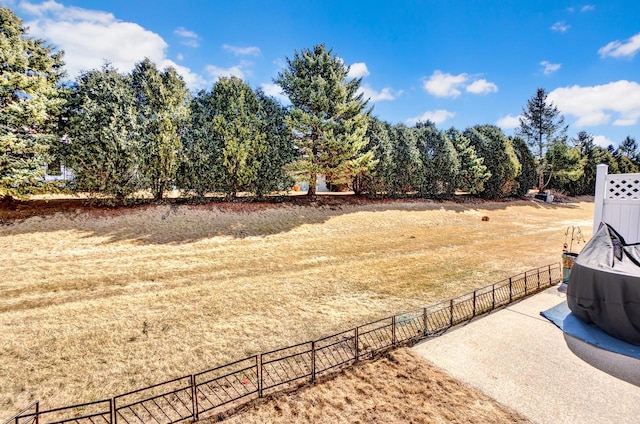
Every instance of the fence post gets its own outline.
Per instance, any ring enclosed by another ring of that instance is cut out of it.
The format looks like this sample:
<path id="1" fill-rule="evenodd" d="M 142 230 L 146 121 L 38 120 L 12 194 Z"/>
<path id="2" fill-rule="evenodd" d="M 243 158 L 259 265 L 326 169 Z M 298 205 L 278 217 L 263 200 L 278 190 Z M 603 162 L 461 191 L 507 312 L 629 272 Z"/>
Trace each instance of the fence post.
<path id="1" fill-rule="evenodd" d="M 35 406 L 36 413 L 35 424 L 39 424 L 39 400 L 37 400 Z M 16 424 L 18 423 L 18 419 L 16 417 Z"/>
<path id="2" fill-rule="evenodd" d="M 512 302 L 513 300 L 514 291 L 513 288 L 513 277 L 509 277 L 509 286 L 510 290 L 509 301 Z"/>
<path id="3" fill-rule="evenodd" d="M 453 299 L 451 299 L 450 302 L 450 327 L 454 326 L 453 325 L 454 319 L 454 310 Z"/>
<path id="4" fill-rule="evenodd" d="M 396 315 L 392 316 L 392 345 L 395 345 L 396 343 Z"/>
<path id="5" fill-rule="evenodd" d="M 474 289 L 473 296 L 473 317 L 477 316 L 476 315 L 476 301 L 477 293 Z"/>
<path id="6" fill-rule="evenodd" d="M 113 404 L 114 399 L 112 398 L 113 399 L 109 399 L 110 417 L 110 422 L 113 423 L 115 422 L 115 418 L 114 403 Z"/>
<path id="7" fill-rule="evenodd" d="M 114 397 L 112 398 L 113 412 L 113 424 L 116 424 L 117 422 L 117 412 L 116 397 Z"/>
<path id="8" fill-rule="evenodd" d="M 316 358 L 315 341 L 311 341 L 311 365 L 312 377 L 311 381 L 315 383 L 316 377 Z"/>
<path id="9" fill-rule="evenodd" d="M 192 415 L 194 420 L 198 422 L 198 401 L 196 398 L 196 378 L 192 373 L 191 375 L 190 381 L 191 383 L 191 409 L 193 413 Z"/>
<path id="10" fill-rule="evenodd" d="M 552 279 L 551 270 L 551 266 L 549 263 L 548 267 L 549 283 L 550 287 L 552 284 Z"/>
<path id="11" fill-rule="evenodd" d="M 256 363 L 257 367 L 259 365 L 258 370 L 257 368 L 258 374 L 258 392 L 259 398 L 263 398 L 263 360 L 261 352 L 257 357 Z"/>
<path id="12" fill-rule="evenodd" d="M 492 306 L 491 310 L 494 310 L 495 308 L 495 284 L 496 283 L 492 284 Z"/>
<path id="13" fill-rule="evenodd" d="M 356 327 L 355 330 L 355 335 L 354 339 L 355 345 L 355 360 L 358 361 L 359 359 L 359 327 Z"/>
<path id="14" fill-rule="evenodd" d="M 423 334 L 424 336 L 428 336 L 429 333 L 428 328 L 428 314 L 427 307 L 424 307 L 423 310 L 423 318 L 424 330 Z"/>

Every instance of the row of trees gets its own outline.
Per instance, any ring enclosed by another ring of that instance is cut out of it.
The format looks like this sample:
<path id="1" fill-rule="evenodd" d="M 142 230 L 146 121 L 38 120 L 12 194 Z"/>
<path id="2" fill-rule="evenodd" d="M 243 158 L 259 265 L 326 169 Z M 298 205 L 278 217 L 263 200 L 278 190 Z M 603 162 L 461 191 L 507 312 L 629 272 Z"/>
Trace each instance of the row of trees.
<path id="1" fill-rule="evenodd" d="M 73 190 L 111 196 L 120 202 L 138 190 L 149 190 L 155 199 L 162 199 L 167 190 L 177 187 L 200 196 L 210 192 L 222 192 L 233 198 L 240 190 L 262 195 L 288 185 L 284 166 L 295 158 L 293 148 L 285 123 L 286 110 L 271 98 L 253 90 L 238 78 L 221 78 L 210 91 L 202 91 L 192 98 L 183 81 L 171 67 L 160 72 L 150 60 L 146 59 L 136 65 L 130 74 L 121 74 L 107 64 L 100 70 L 85 71 L 71 88 L 61 130 L 64 136 L 57 152 L 60 160 L 72 168 L 76 177 L 72 180 Z"/>
<path id="2" fill-rule="evenodd" d="M 291 187 L 295 181 L 309 181 L 309 195 L 315 194 L 316 177 L 323 174 L 331 187 L 345 187 L 374 196 L 396 196 L 451 197 L 457 189 L 488 198 L 524 195 L 531 187 L 552 187 L 574 194 L 591 193 L 596 163 L 608 163 L 612 171 L 637 172 L 640 159 L 635 141 L 630 137 L 616 150 L 597 147 L 588 133 L 580 133 L 576 139 L 568 140 L 562 114 L 547 101 L 545 89 L 539 89 L 526 105 L 516 137 L 508 137 L 493 125 L 479 125 L 463 130 L 439 131 L 430 121 L 413 126 L 393 125 L 372 117 L 366 101 L 358 91 L 362 80 L 347 78 L 349 70 L 338 56 L 321 44 L 295 53 L 275 80 L 292 102 L 288 108 L 236 78 L 220 78 L 211 89 L 192 95 L 173 68 L 160 70 L 148 58 L 138 63 L 129 74 L 120 73 L 107 63 L 101 69 L 86 71 L 71 83 L 63 83 L 62 54 L 40 41 L 28 37 L 21 21 L 7 8 L 0 8 L 0 43 L 3 61 L 0 100 L 0 196 L 18 196 L 49 189 L 43 182 L 45 164 L 60 161 L 74 170 L 71 189 L 110 197 L 121 202 L 140 190 L 149 190 L 155 199 L 162 199 L 168 189 L 176 188 L 199 197 L 217 191 L 232 199 L 239 191 L 261 196 Z"/>

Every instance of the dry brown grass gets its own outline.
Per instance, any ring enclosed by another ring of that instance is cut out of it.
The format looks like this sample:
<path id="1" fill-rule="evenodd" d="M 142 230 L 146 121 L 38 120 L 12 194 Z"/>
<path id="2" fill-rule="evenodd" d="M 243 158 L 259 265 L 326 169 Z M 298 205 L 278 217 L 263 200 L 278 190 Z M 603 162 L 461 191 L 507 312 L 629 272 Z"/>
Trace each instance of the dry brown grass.
<path id="1" fill-rule="evenodd" d="M 33 399 L 40 399 L 42 409 L 105 398 L 172 378 L 197 372 L 256 353 L 315 338 L 406 309 L 427 305 L 533 267 L 559 261 L 566 226 L 579 224 L 588 239 L 594 205 L 587 201 L 552 206 L 529 201 L 466 204 L 406 201 L 356 205 L 254 206 L 241 213 L 223 205 L 137 207 L 125 210 L 96 210 L 36 217 L 0 227 L 0 419 L 8 416 Z"/>
<path id="2" fill-rule="evenodd" d="M 330 423 L 334 424 L 383 423 L 481 423 L 530 423 L 527 419 L 497 403 L 476 390 L 466 386 L 430 364 L 407 348 L 403 348 L 390 353 L 373 362 L 362 363 L 352 368 L 341 371 L 334 377 L 315 386 L 307 386 L 296 392 L 278 395 L 250 405 L 247 409 L 223 421 L 227 423 L 260 424 L 265 423 Z M 202 422 L 216 422 L 218 416 Z"/>

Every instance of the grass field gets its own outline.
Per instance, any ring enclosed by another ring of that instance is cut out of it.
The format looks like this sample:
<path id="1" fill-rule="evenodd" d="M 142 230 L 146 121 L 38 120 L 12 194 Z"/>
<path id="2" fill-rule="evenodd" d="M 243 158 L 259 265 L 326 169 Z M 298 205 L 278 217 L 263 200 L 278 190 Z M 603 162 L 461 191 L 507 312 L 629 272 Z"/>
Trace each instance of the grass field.
<path id="1" fill-rule="evenodd" d="M 306 205 L 249 204 L 239 207 L 214 204 L 192 206 L 153 205 L 122 209 L 79 209 L 53 215 L 37 216 L 0 226 L 0 418 L 6 418 L 33 399 L 40 399 L 42 409 L 101 399 L 176 377 L 198 372 L 254 353 L 312 339 L 409 308 L 427 305 L 534 267 L 559 261 L 567 226 L 578 225 L 589 238 L 593 211 L 592 198 L 569 203 L 549 205 L 531 201 L 495 202 L 469 204 L 414 201 L 349 203 L 337 201 Z"/>

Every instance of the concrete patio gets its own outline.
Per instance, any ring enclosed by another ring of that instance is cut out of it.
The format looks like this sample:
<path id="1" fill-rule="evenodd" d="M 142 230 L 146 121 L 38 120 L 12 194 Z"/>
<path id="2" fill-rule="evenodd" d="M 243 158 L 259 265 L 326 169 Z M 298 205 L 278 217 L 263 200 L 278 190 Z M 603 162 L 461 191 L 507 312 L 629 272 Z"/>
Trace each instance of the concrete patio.
<path id="1" fill-rule="evenodd" d="M 418 354 L 458 379 L 480 390 L 504 405 L 519 412 L 532 421 L 541 424 L 574 423 L 638 423 L 640 419 L 640 360 L 602 350 L 565 334 L 551 322 L 542 317 L 539 313 L 562 302 L 566 297 L 555 286 L 540 293 L 454 329 L 436 338 L 425 341 L 413 347 Z"/>

